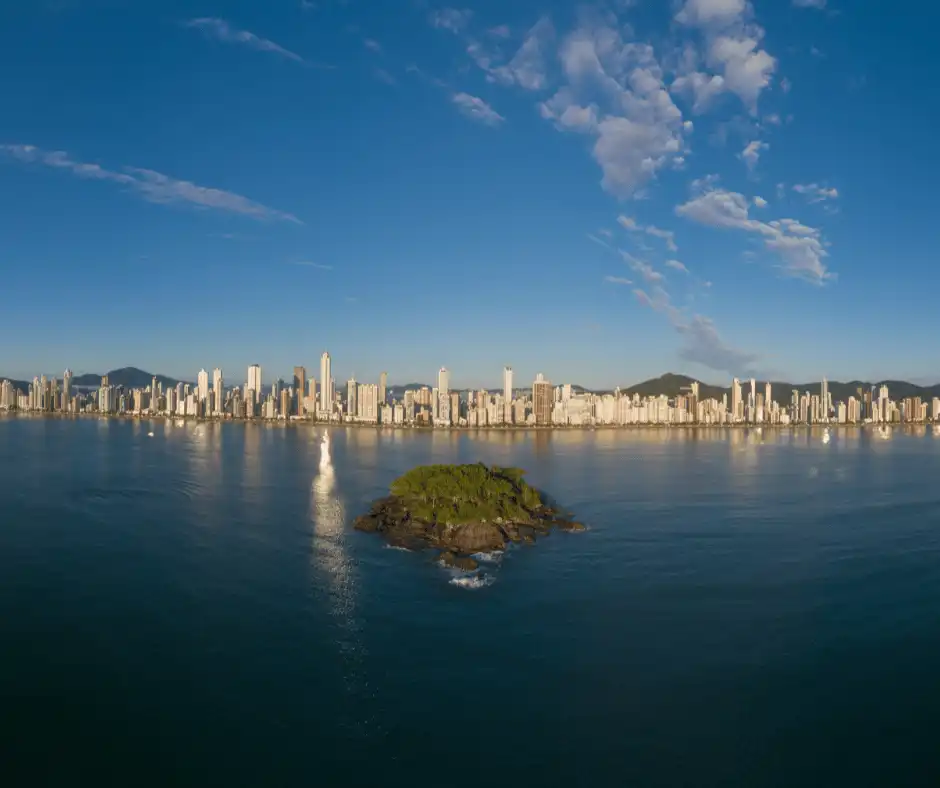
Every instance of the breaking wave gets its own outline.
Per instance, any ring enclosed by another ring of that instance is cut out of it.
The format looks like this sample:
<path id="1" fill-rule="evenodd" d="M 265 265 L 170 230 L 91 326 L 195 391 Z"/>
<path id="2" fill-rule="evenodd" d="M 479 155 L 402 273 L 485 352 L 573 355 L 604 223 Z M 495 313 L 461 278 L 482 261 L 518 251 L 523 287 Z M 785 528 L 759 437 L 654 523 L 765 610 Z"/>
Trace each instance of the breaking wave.
<path id="1" fill-rule="evenodd" d="M 472 590 L 476 590 L 491 585 L 495 582 L 495 577 L 491 575 L 481 574 L 474 575 L 461 575 L 452 578 L 449 583 L 458 587 Z"/>
<path id="2" fill-rule="evenodd" d="M 499 564 L 502 562 L 504 555 L 504 551 L 493 551 L 489 552 L 480 552 L 472 554 L 472 558 L 481 563 L 495 564 Z"/>

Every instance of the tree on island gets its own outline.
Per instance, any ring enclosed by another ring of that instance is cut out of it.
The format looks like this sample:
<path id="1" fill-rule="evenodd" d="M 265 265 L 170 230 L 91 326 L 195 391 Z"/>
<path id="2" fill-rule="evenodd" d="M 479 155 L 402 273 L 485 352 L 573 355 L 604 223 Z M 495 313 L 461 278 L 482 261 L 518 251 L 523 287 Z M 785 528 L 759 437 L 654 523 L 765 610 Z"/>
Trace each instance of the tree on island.
<path id="1" fill-rule="evenodd" d="M 515 521 L 529 521 L 532 511 L 544 505 L 541 495 L 523 479 L 524 471 L 518 468 L 488 467 L 482 463 L 461 465 L 434 465 L 417 467 L 392 482 L 390 491 L 414 517 L 429 522 L 443 522 L 457 524 L 476 522 Z"/>

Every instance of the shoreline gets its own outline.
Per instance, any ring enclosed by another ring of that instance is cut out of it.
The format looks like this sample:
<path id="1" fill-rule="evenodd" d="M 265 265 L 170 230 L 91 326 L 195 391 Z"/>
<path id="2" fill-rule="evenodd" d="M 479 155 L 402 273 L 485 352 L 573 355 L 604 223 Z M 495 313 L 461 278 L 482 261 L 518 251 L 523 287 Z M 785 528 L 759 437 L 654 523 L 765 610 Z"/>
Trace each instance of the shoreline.
<path id="1" fill-rule="evenodd" d="M 349 421 L 324 421 L 302 418 L 279 419 L 183 416 L 162 414 L 104 414 L 92 412 L 73 413 L 18 411 L 0 411 L 0 417 L 54 419 L 103 419 L 134 422 L 155 422 L 178 421 L 201 424 L 208 423 L 254 425 L 277 427 L 320 427 L 386 430 L 407 430 L 423 432 L 557 432 L 626 431 L 634 430 L 689 431 L 718 429 L 783 431 L 797 429 L 868 429 L 922 427 L 940 426 L 940 421 L 877 423 L 873 422 L 853 423 L 849 422 L 770 424 L 735 423 L 713 424 L 690 423 L 678 424 L 646 423 L 581 425 L 536 425 L 436 426 L 430 425 L 369 423 Z"/>

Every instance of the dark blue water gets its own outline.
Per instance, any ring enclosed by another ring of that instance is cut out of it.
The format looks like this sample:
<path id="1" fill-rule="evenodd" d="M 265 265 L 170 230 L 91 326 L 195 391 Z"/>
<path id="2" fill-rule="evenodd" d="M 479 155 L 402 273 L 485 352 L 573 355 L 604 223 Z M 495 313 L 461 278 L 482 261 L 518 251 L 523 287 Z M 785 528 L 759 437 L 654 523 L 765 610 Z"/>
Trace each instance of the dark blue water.
<path id="1" fill-rule="evenodd" d="M 650 785 L 868 785 L 934 783 L 940 778 L 940 567 L 940 441 L 923 430 L 880 439 L 873 432 L 835 431 L 828 446 L 808 431 L 771 433 L 666 431 L 459 434 L 333 430 L 330 463 L 320 463 L 322 429 L 1 418 L 0 423 L 0 737 L 6 784 L 239 785 Z M 592 528 L 582 535 L 555 534 L 488 567 L 482 587 L 460 586 L 427 556 L 386 549 L 377 537 L 351 531 L 349 522 L 400 473 L 421 462 L 480 461 L 517 465 Z"/>

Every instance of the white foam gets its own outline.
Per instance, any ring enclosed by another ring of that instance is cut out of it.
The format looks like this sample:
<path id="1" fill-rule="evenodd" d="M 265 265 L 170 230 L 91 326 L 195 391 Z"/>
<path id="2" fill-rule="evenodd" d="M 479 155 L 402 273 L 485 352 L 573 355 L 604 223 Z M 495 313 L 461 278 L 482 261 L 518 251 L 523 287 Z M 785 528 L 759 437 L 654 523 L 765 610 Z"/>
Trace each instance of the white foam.
<path id="1" fill-rule="evenodd" d="M 472 554 L 472 558 L 482 563 L 498 564 L 502 562 L 504 555 L 504 551 L 492 551 L 490 552 L 480 552 Z"/>
<path id="2" fill-rule="evenodd" d="M 398 545 L 387 544 L 383 547 L 386 549 L 408 552 L 413 552 L 412 550 L 406 547 Z"/>
<path id="3" fill-rule="evenodd" d="M 448 582 L 452 585 L 471 590 L 476 590 L 491 585 L 496 581 L 494 576 L 482 574 L 480 575 L 463 575 L 454 577 Z"/>

